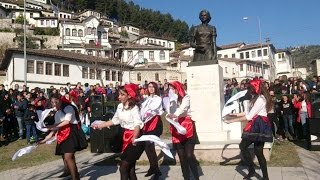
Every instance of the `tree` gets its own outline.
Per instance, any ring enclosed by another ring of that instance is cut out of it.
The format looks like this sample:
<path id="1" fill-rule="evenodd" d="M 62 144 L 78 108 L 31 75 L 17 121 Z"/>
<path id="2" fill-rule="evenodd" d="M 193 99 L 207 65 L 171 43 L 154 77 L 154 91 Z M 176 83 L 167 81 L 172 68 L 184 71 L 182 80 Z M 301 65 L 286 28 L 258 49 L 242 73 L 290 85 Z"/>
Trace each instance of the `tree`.
<path id="1" fill-rule="evenodd" d="M 15 19 L 15 22 L 18 24 L 24 24 L 24 16 L 20 15 Z M 28 22 L 26 19 L 26 24 L 28 24 Z"/>
<path id="2" fill-rule="evenodd" d="M 30 36 L 27 36 L 26 39 L 26 48 L 31 49 L 38 49 L 39 47 L 39 45 L 34 42 L 34 38 Z M 16 39 L 16 40 L 18 43 L 18 47 L 20 48 L 24 48 L 24 37 L 22 36 L 18 36 Z"/>

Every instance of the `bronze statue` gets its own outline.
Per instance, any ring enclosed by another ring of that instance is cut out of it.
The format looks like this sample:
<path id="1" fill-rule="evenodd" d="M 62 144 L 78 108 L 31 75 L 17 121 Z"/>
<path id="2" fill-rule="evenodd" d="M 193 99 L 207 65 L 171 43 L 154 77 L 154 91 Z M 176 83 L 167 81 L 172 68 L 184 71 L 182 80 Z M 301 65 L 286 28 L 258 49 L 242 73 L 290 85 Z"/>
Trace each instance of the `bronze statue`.
<path id="1" fill-rule="evenodd" d="M 217 35 L 215 27 L 208 24 L 210 22 L 211 18 L 210 13 L 206 10 L 202 10 L 199 14 L 199 19 L 201 20 L 202 24 L 196 26 L 190 30 L 190 46 L 194 48 L 195 48 L 193 62 L 206 61 L 212 61 L 211 64 L 216 64 L 218 63 L 217 58 L 217 54 L 216 39 Z"/>

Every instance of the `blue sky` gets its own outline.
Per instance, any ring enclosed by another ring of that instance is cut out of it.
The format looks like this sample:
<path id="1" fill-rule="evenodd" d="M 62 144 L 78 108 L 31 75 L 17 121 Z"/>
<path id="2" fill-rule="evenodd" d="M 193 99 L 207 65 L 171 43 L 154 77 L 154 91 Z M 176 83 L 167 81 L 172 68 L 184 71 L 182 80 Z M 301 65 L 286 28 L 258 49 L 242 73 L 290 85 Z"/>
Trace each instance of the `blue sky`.
<path id="1" fill-rule="evenodd" d="M 211 13 L 212 19 L 210 24 L 215 25 L 218 33 L 217 42 L 218 46 L 238 42 L 244 42 L 248 44 L 259 43 L 259 34 L 258 17 L 260 18 L 261 24 L 262 39 L 269 38 L 276 48 L 284 48 L 289 46 L 310 45 L 320 44 L 320 0 L 260 0 L 132 0 L 141 7 L 156 10 L 158 10 L 163 13 L 170 13 L 176 19 L 180 19 L 185 21 L 190 25 L 198 25 L 200 21 L 197 16 L 202 9 L 206 9 Z M 248 20 L 243 20 L 243 17 L 248 17 Z"/>

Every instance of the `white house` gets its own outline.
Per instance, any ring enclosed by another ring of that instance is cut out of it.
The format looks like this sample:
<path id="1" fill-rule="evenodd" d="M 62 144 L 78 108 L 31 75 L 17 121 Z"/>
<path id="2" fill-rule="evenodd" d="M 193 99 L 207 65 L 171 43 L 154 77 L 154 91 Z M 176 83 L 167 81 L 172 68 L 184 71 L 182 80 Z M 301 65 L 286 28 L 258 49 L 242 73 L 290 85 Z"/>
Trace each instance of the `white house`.
<path id="1" fill-rule="evenodd" d="M 94 16 L 99 19 L 101 18 L 101 13 L 97 12 L 98 11 L 89 10 L 85 10 L 77 15 L 80 17 L 83 17 L 88 18 L 86 17 Z"/>
<path id="2" fill-rule="evenodd" d="M 12 1 L 4 0 L 0 0 L 0 6 L 1 6 L 7 9 L 23 9 L 23 4 L 15 3 Z M 22 5 L 21 7 L 18 5 Z"/>
<path id="3" fill-rule="evenodd" d="M 241 60 L 234 58 L 218 58 L 218 64 L 222 67 L 223 71 L 223 78 L 226 79 L 239 78 L 239 68 L 240 66 L 236 63 L 240 61 Z"/>
<path id="4" fill-rule="evenodd" d="M 237 51 L 244 46 L 245 46 L 245 43 L 235 43 L 233 44 L 223 45 L 218 48 L 217 53 L 217 57 L 220 58 L 236 58 L 240 59 L 240 55 Z"/>
<path id="5" fill-rule="evenodd" d="M 126 63 L 129 65 L 133 65 L 151 63 L 168 63 L 170 60 L 169 54 L 170 50 L 170 48 L 168 48 L 160 46 L 156 46 L 136 45 L 127 45 L 129 46 L 124 46 L 119 48 L 122 52 L 121 58 L 122 62 Z"/>
<path id="6" fill-rule="evenodd" d="M 93 84 L 99 83 L 105 85 L 110 83 L 114 84 L 122 80 L 128 83 L 129 79 L 129 71 L 132 67 L 118 62 L 114 60 L 79 54 L 61 50 L 54 50 L 50 49 L 44 50 L 35 50 L 27 49 L 27 86 L 31 88 L 37 87 L 46 88 L 53 86 L 58 87 L 63 86 L 68 82 L 74 85 L 78 82 Z M 23 53 L 23 49 L 8 49 L 2 62 L 0 68 L 1 69 L 6 71 L 6 78 L 4 83 L 6 87 L 10 87 L 14 84 L 22 85 L 24 83 L 25 75 Z"/>
<path id="7" fill-rule="evenodd" d="M 256 61 L 248 60 L 241 60 L 235 64 L 239 65 L 238 66 L 239 75 L 238 78 L 241 79 L 239 80 L 248 78 L 261 77 L 262 75 L 262 64 Z M 263 74 L 265 78 L 265 79 L 269 79 L 270 75 L 270 66 L 266 64 L 264 64 L 263 69 L 264 69 L 264 73 Z"/>
<path id="8" fill-rule="evenodd" d="M 39 18 L 34 18 L 35 22 L 35 27 L 46 28 L 57 28 L 58 26 L 58 18 L 56 17 L 37 17 Z"/>
<path id="9" fill-rule="evenodd" d="M 52 10 L 48 10 L 42 9 L 41 12 L 43 17 L 59 17 L 57 16 L 59 15 L 55 16 L 55 15 L 53 11 Z"/>
<path id="10" fill-rule="evenodd" d="M 47 0 L 27 0 L 27 2 L 29 2 L 39 4 L 47 4 Z"/>
<path id="11" fill-rule="evenodd" d="M 275 61 L 276 71 L 277 77 L 283 75 L 287 75 L 288 77 L 292 76 L 292 68 L 293 70 L 292 57 L 290 51 L 286 50 L 282 50 L 280 49 L 276 51 L 275 57 Z"/>
<path id="12" fill-rule="evenodd" d="M 135 42 L 138 44 L 143 45 L 155 45 L 162 46 L 168 48 L 172 49 L 171 50 L 171 51 L 175 51 L 175 40 L 168 39 L 164 38 L 155 37 L 151 36 L 143 36 L 139 37 Z"/>
<path id="13" fill-rule="evenodd" d="M 130 24 L 126 24 L 128 25 L 119 26 L 118 29 L 119 32 L 125 31 L 126 32 L 129 34 L 136 35 L 134 36 L 139 36 L 140 34 L 140 30 L 139 28 L 134 26 Z"/>
<path id="14" fill-rule="evenodd" d="M 27 2 L 26 5 L 27 8 L 36 9 L 40 10 L 44 9 L 42 4 L 38 3 L 31 2 Z"/>
<path id="15" fill-rule="evenodd" d="M 37 10 L 29 9 L 27 10 L 26 11 L 26 19 L 28 22 L 28 24 L 35 25 L 37 20 L 33 19 L 41 16 L 41 11 Z M 12 19 L 14 19 L 14 20 L 20 16 L 24 17 L 23 16 L 24 14 L 23 9 L 14 9 L 16 10 L 12 10 L 11 13 Z"/>
<path id="16" fill-rule="evenodd" d="M 81 21 L 79 20 L 72 20 L 60 21 L 59 28 L 60 28 L 61 46 L 64 50 L 76 51 L 77 52 L 89 55 L 100 56 L 105 57 L 102 53 L 107 54 L 111 52 L 105 52 L 111 50 L 111 46 L 109 42 L 108 36 L 108 32 L 109 28 L 101 25 L 99 19 L 94 16 L 91 16 Z"/>
<path id="17" fill-rule="evenodd" d="M 59 20 L 62 19 L 72 19 L 73 15 L 73 13 L 62 11 L 60 10 L 59 14 L 54 16 L 58 16 Z"/>

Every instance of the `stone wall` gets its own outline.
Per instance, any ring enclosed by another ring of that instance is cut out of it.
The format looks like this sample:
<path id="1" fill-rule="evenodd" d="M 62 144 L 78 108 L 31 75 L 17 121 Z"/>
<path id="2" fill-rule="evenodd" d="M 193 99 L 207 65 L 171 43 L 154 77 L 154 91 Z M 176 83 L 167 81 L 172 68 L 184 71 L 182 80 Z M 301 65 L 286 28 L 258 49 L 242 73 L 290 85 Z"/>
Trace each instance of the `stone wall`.
<path id="1" fill-rule="evenodd" d="M 59 44 L 60 40 L 60 36 L 56 36 L 40 35 L 35 35 L 33 36 L 41 39 L 45 39 L 44 44 L 45 48 L 52 49 L 57 49 L 57 47 Z"/>

